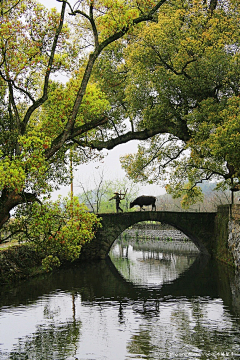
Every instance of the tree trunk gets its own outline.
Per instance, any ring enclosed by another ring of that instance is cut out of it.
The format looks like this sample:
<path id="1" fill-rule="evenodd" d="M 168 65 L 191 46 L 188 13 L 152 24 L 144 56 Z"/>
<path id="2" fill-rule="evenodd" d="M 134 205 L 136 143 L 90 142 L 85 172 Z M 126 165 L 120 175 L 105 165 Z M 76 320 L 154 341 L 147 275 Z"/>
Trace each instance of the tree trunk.
<path id="1" fill-rule="evenodd" d="M 19 200 L 19 195 L 13 192 L 8 193 L 5 189 L 2 192 L 2 194 L 0 200 L 0 230 L 4 224 L 9 220 L 10 216 L 10 211 L 17 205 L 18 205 L 20 198 Z"/>
<path id="2" fill-rule="evenodd" d="M 10 216 L 10 211 L 15 207 L 18 205 L 29 202 L 33 202 L 37 201 L 37 202 L 41 203 L 39 199 L 37 199 L 36 195 L 31 193 L 27 193 L 21 192 L 23 193 L 18 193 L 14 191 L 8 192 L 5 188 L 2 192 L 0 199 L 0 229 L 2 228 L 5 223 L 9 220 Z"/>

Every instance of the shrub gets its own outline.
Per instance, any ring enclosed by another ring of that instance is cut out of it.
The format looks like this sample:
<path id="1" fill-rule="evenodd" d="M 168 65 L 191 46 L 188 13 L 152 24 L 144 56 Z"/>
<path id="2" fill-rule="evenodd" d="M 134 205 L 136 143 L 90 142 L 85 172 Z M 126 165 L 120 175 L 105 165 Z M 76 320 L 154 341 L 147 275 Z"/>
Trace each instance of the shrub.
<path id="1" fill-rule="evenodd" d="M 73 200 L 67 198 L 61 199 L 61 196 L 58 201 L 52 202 L 48 201 L 42 204 L 36 203 L 21 206 L 15 216 L 15 220 L 11 225 L 10 229 L 19 242 L 30 242 L 43 259 L 42 264 L 46 270 L 50 270 L 54 267 L 60 266 L 63 261 L 75 261 L 79 256 L 82 245 L 92 240 L 95 234 L 97 229 L 100 225 L 100 220 L 94 213 L 89 213 L 85 205 L 79 203 L 78 198 L 74 197 Z"/>

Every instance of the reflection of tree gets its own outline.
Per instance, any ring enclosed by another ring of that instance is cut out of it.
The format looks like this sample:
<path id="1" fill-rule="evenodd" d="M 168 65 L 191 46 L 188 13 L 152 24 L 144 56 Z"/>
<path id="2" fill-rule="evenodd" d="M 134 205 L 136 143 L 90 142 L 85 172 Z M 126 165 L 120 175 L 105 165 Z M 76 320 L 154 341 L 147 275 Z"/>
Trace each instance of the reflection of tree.
<path id="1" fill-rule="evenodd" d="M 145 354 L 144 358 L 150 359 L 153 358 L 149 356 L 154 352 L 154 347 L 152 343 L 151 335 L 148 330 L 140 329 L 139 333 L 133 336 L 130 343 L 128 344 L 127 348 L 130 354 Z"/>
<path id="2" fill-rule="evenodd" d="M 214 321 L 209 320 L 211 317 L 212 308 L 208 306 L 206 302 L 197 302 L 191 299 L 192 305 L 192 322 L 191 337 L 189 338 L 185 332 L 182 332 L 182 339 L 186 344 L 188 343 L 198 348 L 201 353 L 200 359 L 205 360 L 209 359 L 210 355 L 212 354 L 211 358 L 215 358 L 222 360 L 227 358 L 234 359 L 234 354 L 239 356 L 240 343 L 239 334 L 239 329 L 236 324 L 232 320 L 228 314 L 224 312 L 221 317 L 221 311 L 217 312 L 218 316 Z M 219 303 L 219 300 L 216 300 L 216 304 L 223 307 L 223 304 Z M 216 309 L 215 311 L 215 317 L 216 315 Z"/>
<path id="3" fill-rule="evenodd" d="M 208 360 L 209 358 L 222 360 L 228 358 L 235 358 L 230 356 L 231 354 L 236 353 L 236 349 L 239 349 L 240 342 L 239 337 L 239 329 L 235 329 L 236 333 L 232 327 L 234 324 L 226 312 L 222 318 L 221 315 L 221 311 L 217 312 L 216 308 L 209 306 L 210 299 L 200 299 L 199 300 L 193 299 L 186 303 L 178 304 L 172 314 L 171 319 L 175 324 L 180 343 L 184 344 L 184 349 L 190 349 L 200 354 L 199 359 Z M 208 321 L 212 311 L 215 311 L 215 316 L 218 315 L 214 322 Z M 213 301 L 213 305 L 223 306 L 218 300 Z"/>
<path id="4" fill-rule="evenodd" d="M 183 298 L 181 302 L 169 302 L 160 304 L 160 311 L 158 316 L 154 316 L 154 320 L 144 321 L 134 335 L 132 335 L 127 348 L 130 356 L 126 359 L 129 359 L 140 354 L 139 358 L 147 358 L 148 360 L 163 359 L 198 359 L 203 360 L 216 359 L 220 360 L 231 359 L 235 359 L 239 354 L 240 342 L 238 324 L 237 326 L 225 312 L 221 318 L 215 307 L 215 313 L 219 316 L 212 322 L 208 319 L 212 316 L 213 307 L 209 307 L 209 299 L 201 299 L 185 300 Z M 218 299 L 211 305 L 220 306 Z"/>
<path id="5" fill-rule="evenodd" d="M 137 252 L 134 248 L 134 243 L 132 240 L 131 247 L 128 241 L 118 241 L 117 243 L 110 253 L 111 259 L 114 265 L 119 272 L 126 280 L 138 285 L 146 285 L 152 283 L 153 286 L 160 285 L 173 281 L 177 278 L 193 264 L 196 258 L 196 253 L 193 257 L 190 253 L 189 256 L 179 254 L 175 254 L 171 252 L 164 252 L 156 248 L 151 248 L 142 251 L 140 247 Z M 137 254 L 137 259 L 134 258 Z"/>
<path id="6" fill-rule="evenodd" d="M 145 358 L 149 360 L 162 359 L 209 359 L 213 360 L 234 359 L 234 357 L 216 354 L 237 352 L 240 344 L 239 335 L 239 326 L 235 318 L 232 318 L 231 310 L 221 295 L 225 292 L 225 299 L 230 300 L 230 286 L 226 284 L 222 287 L 224 273 L 219 277 L 216 265 L 207 258 L 199 258 L 196 262 L 173 282 L 163 284 L 157 287 L 139 286 L 124 278 L 114 266 L 110 260 L 93 263 L 86 263 L 62 270 L 50 275 L 43 283 L 42 278 L 32 279 L 21 287 L 20 297 L 14 287 L 14 302 L 18 297 L 18 304 L 26 303 L 29 295 L 33 296 L 30 302 L 36 302 L 42 294 L 55 294 L 56 289 L 61 289 L 67 296 L 68 312 L 63 320 L 61 316 L 66 307 L 55 300 L 47 302 L 44 311 L 45 327 L 39 326 L 34 334 L 27 337 L 22 337 L 9 356 L 0 353 L 0 359 L 15 360 L 37 360 L 63 360 L 76 358 L 82 350 L 79 346 L 81 324 L 78 320 L 78 312 L 80 302 L 92 315 L 97 308 L 103 315 L 99 321 L 104 321 L 105 335 L 111 332 L 112 327 L 106 332 L 107 320 L 111 318 L 111 324 L 114 318 L 118 324 L 114 323 L 117 328 L 126 330 L 126 336 L 131 332 L 128 342 L 128 356 L 124 359 L 137 358 Z M 156 260 L 161 262 L 161 254 L 154 254 L 149 251 L 149 256 L 145 255 L 145 260 L 156 265 Z M 129 275 L 127 266 L 132 265 L 133 259 L 118 259 L 119 265 L 122 261 L 125 273 Z M 4 292 L 0 288 L 0 305 L 12 292 Z M 92 328 L 99 325 L 94 317 Z M 181 261 L 176 261 L 177 266 L 185 262 Z M 83 320 L 89 321 L 87 315 Z M 164 262 L 169 259 L 165 255 Z M 48 295 L 51 300 L 53 295 Z"/>
<path id="7" fill-rule="evenodd" d="M 238 326 L 232 320 L 224 311 L 222 317 L 216 309 L 216 306 L 220 306 L 223 311 L 223 306 L 218 300 L 212 301 L 212 307 L 208 305 L 211 303 L 210 298 L 200 298 L 191 300 L 183 299 L 179 302 L 172 301 L 160 303 L 160 309 L 159 314 L 149 321 L 145 318 L 137 331 L 132 335 L 128 345 L 129 359 L 132 358 L 131 355 L 137 355 L 141 354 L 140 358 L 147 358 L 148 360 L 163 359 L 198 359 L 203 360 L 216 359 L 220 360 L 231 359 L 235 359 L 239 354 L 240 343 Z M 209 319 L 214 311 L 217 316 L 212 323 Z"/>
<path id="8" fill-rule="evenodd" d="M 46 328 L 44 325 L 38 326 L 36 333 L 23 339 L 19 339 L 19 341 L 12 352 L 9 355 L 8 360 L 24 360 L 29 359 L 33 360 L 37 359 L 52 360 L 54 359 L 63 360 L 70 356 L 74 356 L 77 345 L 79 341 L 81 322 L 80 321 L 72 322 L 56 325 L 53 323 Z"/>
<path id="9" fill-rule="evenodd" d="M 131 266 L 134 266 L 134 262 L 129 259 L 128 256 L 128 249 L 124 249 L 126 248 L 122 246 L 119 246 L 119 257 L 115 257 L 111 260 L 113 260 L 113 263 L 116 268 L 127 281 L 130 277 L 131 271 Z M 126 250 L 125 253 L 124 255 L 124 250 Z"/>

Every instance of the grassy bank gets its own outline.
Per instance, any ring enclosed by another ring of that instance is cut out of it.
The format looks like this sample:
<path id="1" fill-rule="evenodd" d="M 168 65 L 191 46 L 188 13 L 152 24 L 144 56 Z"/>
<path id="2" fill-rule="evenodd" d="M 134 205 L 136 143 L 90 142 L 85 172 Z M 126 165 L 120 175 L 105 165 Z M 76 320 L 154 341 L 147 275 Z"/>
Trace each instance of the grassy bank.
<path id="1" fill-rule="evenodd" d="M 0 253 L 0 284 L 6 284 L 13 283 L 19 280 L 33 276 L 42 273 L 43 271 L 41 264 L 42 258 L 36 252 L 31 245 L 27 244 L 23 244 L 21 245 L 16 245 L 6 248 L 1 248 Z"/>

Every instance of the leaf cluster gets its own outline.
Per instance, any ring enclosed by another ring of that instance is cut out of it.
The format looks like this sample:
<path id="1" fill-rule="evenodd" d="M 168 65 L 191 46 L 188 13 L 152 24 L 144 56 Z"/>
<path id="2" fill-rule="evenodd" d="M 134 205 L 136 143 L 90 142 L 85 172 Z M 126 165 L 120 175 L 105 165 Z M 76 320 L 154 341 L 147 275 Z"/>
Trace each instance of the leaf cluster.
<path id="1" fill-rule="evenodd" d="M 47 201 L 41 204 L 37 203 L 30 204 L 19 207 L 12 222 L 11 222 L 6 230 L 10 232 L 12 236 L 20 242 L 28 242 L 33 245 L 36 250 L 43 258 L 42 266 L 47 270 L 51 270 L 54 267 L 58 266 L 65 261 L 73 261 L 78 258 L 83 245 L 94 237 L 96 231 L 100 225 L 100 219 L 93 214 L 88 212 L 86 207 L 82 203 L 81 205 L 76 197 L 72 200 L 66 198 L 62 199 L 60 198 L 55 202 L 51 202 Z"/>
<path id="2" fill-rule="evenodd" d="M 129 36 L 127 45 L 123 45 L 123 57 L 113 69 L 114 76 L 124 68 L 125 72 L 121 90 L 121 101 L 111 88 L 108 92 L 113 104 L 115 101 L 122 102 L 122 114 L 126 114 L 131 122 L 130 127 L 136 131 L 149 129 L 158 134 L 150 141 L 140 144 L 138 154 L 125 156 L 122 160 L 122 165 L 130 177 L 138 181 L 147 182 L 169 183 L 169 187 L 174 195 L 183 196 L 187 190 L 191 199 L 198 198 L 198 191 L 193 190 L 197 183 L 210 179 L 223 180 L 231 187 L 239 183 L 239 160 L 237 144 L 239 137 L 239 128 L 238 124 L 239 110 L 239 6 L 235 1 L 221 2 L 213 9 L 201 1 L 196 1 L 192 4 L 183 0 L 173 4 L 165 3 L 161 9 L 157 22 L 145 25 L 141 29 L 135 29 L 134 36 Z M 106 74 L 106 79 L 110 78 L 110 74 Z"/>

